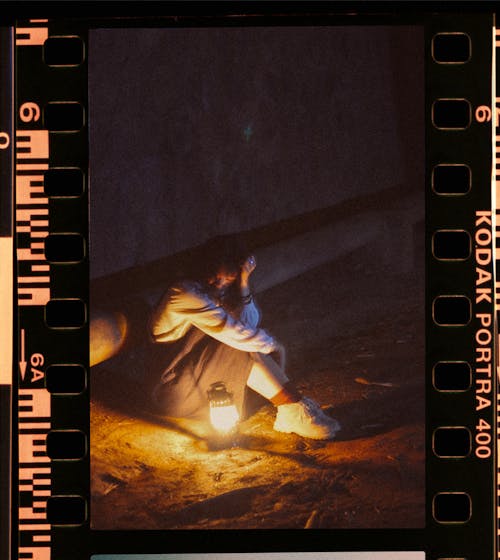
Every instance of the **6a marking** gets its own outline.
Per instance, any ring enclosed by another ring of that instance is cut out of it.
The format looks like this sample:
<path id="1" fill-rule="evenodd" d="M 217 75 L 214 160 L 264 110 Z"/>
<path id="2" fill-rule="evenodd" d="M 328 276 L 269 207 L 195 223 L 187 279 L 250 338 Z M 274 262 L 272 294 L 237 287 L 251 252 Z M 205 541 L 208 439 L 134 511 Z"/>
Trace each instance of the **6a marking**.
<path id="1" fill-rule="evenodd" d="M 44 374 L 43 370 L 39 369 L 44 363 L 44 358 L 43 354 L 37 353 L 33 353 L 30 358 L 30 371 L 32 375 L 31 380 L 31 384 L 39 380 L 44 378 Z M 22 381 L 24 381 L 26 375 L 27 363 L 25 353 L 25 329 L 21 329 L 20 336 L 20 354 L 19 367 Z"/>
<path id="2" fill-rule="evenodd" d="M 44 362 L 44 356 L 39 353 L 35 353 L 31 355 L 30 363 L 32 367 L 31 368 L 32 377 L 31 382 L 33 383 L 44 377 L 44 372 L 36 368 L 43 366 Z"/>

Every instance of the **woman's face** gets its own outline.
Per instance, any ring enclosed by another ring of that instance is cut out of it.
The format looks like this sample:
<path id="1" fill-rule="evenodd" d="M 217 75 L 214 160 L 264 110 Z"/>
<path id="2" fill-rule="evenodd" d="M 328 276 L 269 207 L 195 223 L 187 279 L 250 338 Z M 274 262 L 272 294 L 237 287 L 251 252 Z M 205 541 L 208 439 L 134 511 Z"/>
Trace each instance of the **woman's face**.
<path id="1" fill-rule="evenodd" d="M 213 288 L 219 291 L 224 291 L 235 282 L 238 276 L 236 272 L 221 269 L 212 277 L 208 279 L 208 284 Z"/>

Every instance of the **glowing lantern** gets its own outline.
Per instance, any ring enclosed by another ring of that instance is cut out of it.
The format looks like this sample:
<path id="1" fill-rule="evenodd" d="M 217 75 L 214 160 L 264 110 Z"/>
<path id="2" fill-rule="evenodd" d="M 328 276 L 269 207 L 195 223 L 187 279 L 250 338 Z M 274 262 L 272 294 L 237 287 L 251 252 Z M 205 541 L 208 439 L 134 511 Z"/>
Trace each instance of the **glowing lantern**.
<path id="1" fill-rule="evenodd" d="M 207 393 L 210 407 L 210 418 L 213 428 L 221 435 L 230 435 L 235 433 L 239 418 L 239 414 L 233 400 L 233 394 L 228 392 L 223 382 L 212 383 Z"/>

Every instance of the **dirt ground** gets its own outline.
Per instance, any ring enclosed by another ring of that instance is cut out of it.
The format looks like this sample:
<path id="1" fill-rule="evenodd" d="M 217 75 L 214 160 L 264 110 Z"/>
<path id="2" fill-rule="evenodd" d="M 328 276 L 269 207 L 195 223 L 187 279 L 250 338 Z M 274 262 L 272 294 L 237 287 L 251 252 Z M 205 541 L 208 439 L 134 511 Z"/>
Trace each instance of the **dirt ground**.
<path id="1" fill-rule="evenodd" d="M 287 345 L 290 376 L 295 379 L 301 391 L 321 403 L 343 426 L 335 441 L 316 441 L 272 431 L 275 409 L 267 404 L 240 425 L 237 446 L 213 451 L 206 423 L 153 416 L 142 408 L 137 393 L 104 363 L 91 371 L 91 416 L 92 524 L 95 529 L 405 528 L 423 527 L 425 498 L 424 481 L 425 452 L 424 427 L 424 316 L 422 276 L 416 277 L 414 272 L 398 273 L 375 260 L 368 247 L 265 292 L 259 298 L 264 325 Z"/>

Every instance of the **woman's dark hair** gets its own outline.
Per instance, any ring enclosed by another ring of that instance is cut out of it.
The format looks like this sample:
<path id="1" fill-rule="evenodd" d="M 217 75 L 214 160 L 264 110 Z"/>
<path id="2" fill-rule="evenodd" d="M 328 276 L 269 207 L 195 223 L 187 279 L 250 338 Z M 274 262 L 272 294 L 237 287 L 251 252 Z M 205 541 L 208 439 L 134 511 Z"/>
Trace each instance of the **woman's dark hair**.
<path id="1" fill-rule="evenodd" d="M 177 267 L 174 282 L 186 280 L 192 280 L 204 283 L 221 271 L 231 274 L 234 273 L 239 275 L 241 268 L 245 261 L 252 253 L 251 247 L 239 236 L 233 235 L 225 235 L 212 238 L 205 243 L 188 252 Z M 224 297 L 225 304 L 230 308 L 236 308 L 241 302 L 237 281 L 226 290 Z"/>
<path id="2" fill-rule="evenodd" d="M 203 245 L 199 248 L 199 252 L 195 274 L 198 280 L 206 280 L 214 276 L 221 271 L 229 273 L 239 273 L 243 264 L 251 253 L 247 245 L 240 237 L 233 235 L 222 235 L 210 239 Z"/>

